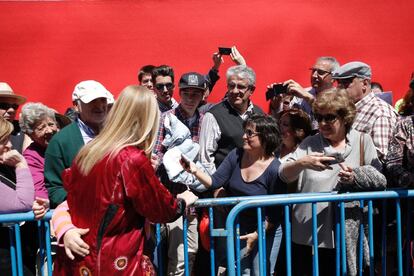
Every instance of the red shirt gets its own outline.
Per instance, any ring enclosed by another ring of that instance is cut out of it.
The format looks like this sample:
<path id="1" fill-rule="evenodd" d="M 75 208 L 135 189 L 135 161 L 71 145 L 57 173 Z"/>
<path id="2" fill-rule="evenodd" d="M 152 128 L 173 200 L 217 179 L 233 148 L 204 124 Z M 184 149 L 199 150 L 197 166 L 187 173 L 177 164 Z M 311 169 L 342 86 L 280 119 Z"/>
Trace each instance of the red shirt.
<path id="1" fill-rule="evenodd" d="M 89 233 L 82 237 L 90 247 L 90 254 L 84 258 L 77 257 L 73 262 L 66 257 L 64 250 L 61 250 L 55 263 L 54 275 L 144 275 L 141 263 L 145 235 L 143 229 L 145 218 L 153 222 L 167 222 L 176 218 L 178 205 L 176 200 L 158 180 L 150 163 L 143 151 L 133 147 L 126 147 L 112 159 L 106 157 L 95 165 L 87 176 L 82 175 L 75 164 L 63 173 L 64 186 L 68 193 L 67 199 L 73 223 L 79 228 L 90 228 Z"/>

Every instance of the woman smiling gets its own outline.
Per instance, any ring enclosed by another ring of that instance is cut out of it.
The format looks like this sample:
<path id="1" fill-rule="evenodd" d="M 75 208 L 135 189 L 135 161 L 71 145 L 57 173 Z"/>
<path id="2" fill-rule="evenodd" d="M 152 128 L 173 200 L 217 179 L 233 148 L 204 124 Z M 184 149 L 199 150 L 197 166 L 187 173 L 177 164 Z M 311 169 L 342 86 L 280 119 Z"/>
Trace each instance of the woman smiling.
<path id="1" fill-rule="evenodd" d="M 375 147 L 371 138 L 368 134 L 361 133 L 351 128 L 356 112 L 355 107 L 345 91 L 334 88 L 319 94 L 313 105 L 314 116 L 319 125 L 319 133 L 304 140 L 286 163 L 282 164 L 280 178 L 290 183 L 299 180 L 296 189 L 300 193 L 327 192 L 335 190 L 362 190 L 377 189 L 386 185 L 385 177 L 380 173 L 381 164 L 378 159 Z M 304 265 L 296 267 L 295 275 L 307 275 L 312 273 L 312 209 L 310 204 L 299 204 L 293 206 L 292 226 L 293 260 Z M 319 255 L 319 260 L 324 260 L 324 265 L 319 265 L 321 275 L 333 275 L 335 266 L 334 237 L 333 229 L 334 207 L 328 203 L 318 203 L 317 208 Z M 348 229 L 346 237 L 353 240 L 359 233 Z M 349 250 L 348 263 L 355 260 L 355 255 Z M 351 267 L 355 269 L 355 262 Z M 348 275 L 353 275 L 351 270 Z"/>

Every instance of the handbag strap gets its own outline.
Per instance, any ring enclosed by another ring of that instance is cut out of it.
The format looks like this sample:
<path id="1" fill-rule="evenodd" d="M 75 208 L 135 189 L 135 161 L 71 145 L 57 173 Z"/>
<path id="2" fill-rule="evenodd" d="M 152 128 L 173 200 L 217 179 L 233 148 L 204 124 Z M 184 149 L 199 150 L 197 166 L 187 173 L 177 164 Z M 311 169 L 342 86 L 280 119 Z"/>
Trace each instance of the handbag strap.
<path id="1" fill-rule="evenodd" d="M 364 142 L 363 133 L 360 133 L 360 166 L 363 166 L 364 164 Z"/>

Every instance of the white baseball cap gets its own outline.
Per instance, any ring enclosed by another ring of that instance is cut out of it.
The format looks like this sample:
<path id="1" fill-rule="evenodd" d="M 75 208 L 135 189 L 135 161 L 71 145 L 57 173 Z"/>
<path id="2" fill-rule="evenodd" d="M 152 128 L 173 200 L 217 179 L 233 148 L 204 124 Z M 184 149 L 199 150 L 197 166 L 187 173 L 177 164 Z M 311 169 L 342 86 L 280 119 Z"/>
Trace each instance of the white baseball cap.
<path id="1" fill-rule="evenodd" d="M 84 103 L 89 103 L 94 100 L 100 98 L 106 98 L 108 102 L 113 101 L 114 98 L 112 94 L 100 83 L 96 81 L 92 80 L 87 80 L 81 82 L 76 85 L 72 94 L 72 101 L 80 100 Z"/>

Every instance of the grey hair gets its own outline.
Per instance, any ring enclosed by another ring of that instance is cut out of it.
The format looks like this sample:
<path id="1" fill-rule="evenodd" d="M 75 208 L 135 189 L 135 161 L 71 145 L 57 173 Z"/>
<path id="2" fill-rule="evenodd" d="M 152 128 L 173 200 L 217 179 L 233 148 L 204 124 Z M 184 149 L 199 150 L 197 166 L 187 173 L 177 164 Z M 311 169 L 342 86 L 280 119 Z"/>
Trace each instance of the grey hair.
<path id="1" fill-rule="evenodd" d="M 333 72 L 339 69 L 340 65 L 338 61 L 337 62 L 336 58 L 329 56 L 322 56 L 317 59 L 317 63 L 319 61 L 326 61 L 330 63 L 331 65 L 331 72 Z"/>
<path id="2" fill-rule="evenodd" d="M 244 79 L 248 79 L 249 83 L 249 85 L 254 86 L 255 86 L 256 80 L 256 75 L 253 69 L 245 65 L 238 65 L 228 68 L 226 75 L 227 81 L 227 83 L 232 76 L 237 76 Z"/>
<path id="3" fill-rule="evenodd" d="M 22 132 L 29 135 L 33 133 L 34 129 L 33 129 L 37 122 L 45 118 L 51 118 L 56 122 L 55 114 L 54 110 L 41 103 L 35 103 L 31 102 L 26 104 L 22 107 L 20 116 L 19 120 L 19 124 Z"/>

